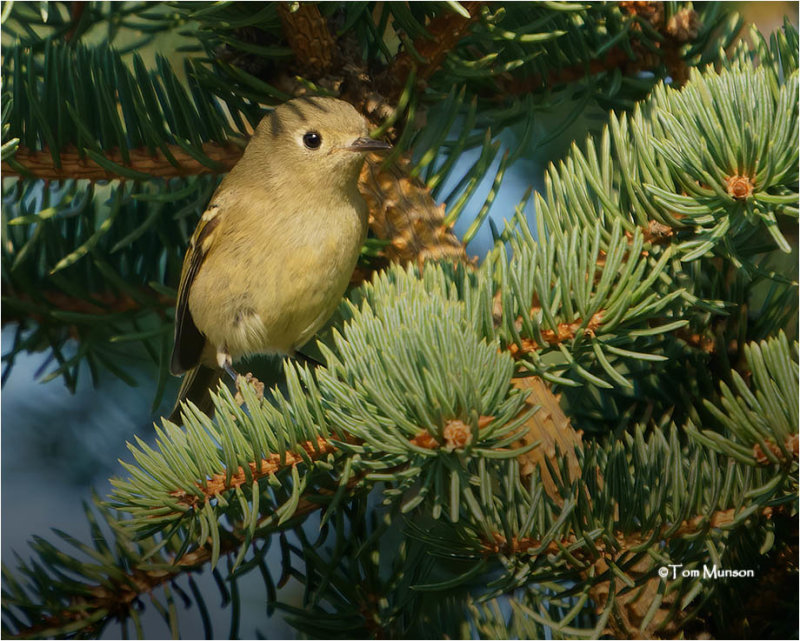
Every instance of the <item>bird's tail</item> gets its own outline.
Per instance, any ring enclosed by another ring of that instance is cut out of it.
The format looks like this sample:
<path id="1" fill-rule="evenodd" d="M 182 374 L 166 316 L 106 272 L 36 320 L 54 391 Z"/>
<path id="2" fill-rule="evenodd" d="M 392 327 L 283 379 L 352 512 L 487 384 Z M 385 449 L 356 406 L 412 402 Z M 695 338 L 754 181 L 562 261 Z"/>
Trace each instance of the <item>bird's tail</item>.
<path id="1" fill-rule="evenodd" d="M 207 367 L 203 365 L 199 365 L 185 373 L 175 405 L 169 417 L 170 421 L 179 425 L 182 424 L 181 413 L 181 404 L 186 401 L 191 401 L 203 412 L 209 416 L 213 416 L 214 408 L 210 395 L 211 391 L 215 391 L 223 370 Z"/>

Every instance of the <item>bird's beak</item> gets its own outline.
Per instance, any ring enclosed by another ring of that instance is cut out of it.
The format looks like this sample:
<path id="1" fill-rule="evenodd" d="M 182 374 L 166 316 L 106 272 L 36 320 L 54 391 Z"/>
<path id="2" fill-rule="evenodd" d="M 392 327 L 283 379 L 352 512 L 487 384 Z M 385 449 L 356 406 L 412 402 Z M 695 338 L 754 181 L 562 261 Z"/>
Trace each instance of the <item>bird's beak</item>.
<path id="1" fill-rule="evenodd" d="M 392 148 L 392 145 L 386 142 L 365 137 L 359 137 L 348 146 L 341 148 L 344 150 L 359 152 L 384 151 Z"/>

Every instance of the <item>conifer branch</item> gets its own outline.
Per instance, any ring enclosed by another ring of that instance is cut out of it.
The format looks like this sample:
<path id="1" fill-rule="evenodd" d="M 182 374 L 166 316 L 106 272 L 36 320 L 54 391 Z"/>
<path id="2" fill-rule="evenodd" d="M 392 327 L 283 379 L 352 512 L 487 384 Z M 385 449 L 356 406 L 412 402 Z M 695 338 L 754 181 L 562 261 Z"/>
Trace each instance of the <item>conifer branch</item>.
<path id="1" fill-rule="evenodd" d="M 71 25 L 64 36 L 64 40 L 68 42 L 72 40 L 75 34 L 82 17 L 87 7 L 87 2 L 83 0 L 73 0 L 70 4 L 70 15 Z"/>
<path id="2" fill-rule="evenodd" d="M 129 617 L 131 609 L 136 608 L 138 599 L 159 587 L 172 582 L 180 575 L 201 570 L 213 561 L 214 555 L 211 545 L 204 545 L 178 555 L 168 553 L 152 558 L 147 555 L 131 563 L 127 562 L 114 570 L 102 583 L 82 585 L 78 594 L 72 596 L 69 603 L 61 610 L 47 614 L 39 624 L 20 628 L 10 637 L 19 639 L 40 638 L 57 635 L 67 627 L 90 630 L 100 616 L 104 620 L 116 619 L 122 621 Z M 226 531 L 219 544 L 219 555 L 226 556 L 236 552 L 244 545 L 254 539 L 246 527 L 235 527 Z M 300 519 L 318 510 L 325 508 L 325 504 L 319 500 L 319 496 L 332 496 L 334 491 L 320 488 L 315 491 L 316 501 L 301 498 L 291 516 L 291 520 Z M 266 516 L 257 527 L 258 537 L 266 537 L 283 528 L 276 526 L 274 516 Z"/>
<path id="3" fill-rule="evenodd" d="M 284 581 L 293 576 L 306 587 L 302 609 L 288 607 L 295 625 L 311 637 L 335 630 L 346 636 L 527 638 L 694 635 L 693 619 L 714 637 L 748 616 L 718 606 L 730 595 L 749 603 L 748 587 L 681 576 L 664 583 L 656 569 L 670 563 L 770 569 L 796 544 L 798 437 L 798 346 L 782 332 L 796 307 L 797 267 L 781 261 L 797 238 L 797 32 L 789 26 L 769 41 L 757 36 L 718 59 L 741 22 L 712 4 L 625 2 L 491 5 L 446 3 L 300 4 L 297 13 L 270 3 L 253 12 L 237 3 L 183 3 L 168 16 L 144 4 L 127 7 L 156 32 L 196 19 L 207 59 L 189 58 L 182 76 L 160 57 L 154 70 L 136 55 L 131 63 L 105 44 L 87 48 L 79 42 L 87 27 L 120 16 L 115 8 L 89 4 L 70 46 L 62 47 L 71 23 L 63 5 L 21 3 L 9 11 L 22 34 L 3 62 L 4 89 L 11 99 L 3 111 L 3 161 L 21 179 L 4 184 L 3 288 L 5 307 L 22 318 L 6 361 L 31 345 L 51 344 L 65 373 L 105 340 L 141 340 L 156 364 L 167 361 L 170 287 L 187 236 L 226 166 L 206 154 L 206 145 L 234 158 L 233 140 L 248 134 L 266 106 L 303 91 L 343 95 L 397 137 L 396 157 L 413 147 L 416 164 L 366 165 L 361 185 L 373 217 L 368 269 L 382 266 L 342 304 L 319 349 L 319 368 L 287 363 L 282 384 L 267 397 L 247 381 L 214 397 L 214 419 L 188 406 L 183 428 L 163 421 L 152 442 L 137 438 L 123 478 L 115 478 L 103 529 L 90 517 L 89 543 L 55 532 L 77 555 L 36 537 L 33 560 L 3 575 L 3 635 L 96 636 L 115 618 L 138 625 L 139 605 L 147 594 L 178 636 L 174 595 L 187 574 L 196 606 L 208 614 L 190 575 L 208 565 L 239 613 L 235 581 L 254 568 L 263 571 L 270 609 L 276 603 L 274 582 L 263 560 L 269 536 L 280 531 Z M 605 129 L 549 168 L 542 193 L 535 194 L 536 230 L 528 227 L 522 202 L 484 262 L 467 262 L 464 247 L 483 223 L 510 163 L 528 149 L 535 115 L 580 94 L 613 112 Z M 96 163 L 96 182 L 27 180 L 22 169 L 34 155 L 50 172 L 66 171 L 61 150 Z M 451 227 L 487 176 L 493 187 L 459 242 Z M 463 150 L 478 147 L 481 155 L 449 194 L 442 193 Z M 518 123 L 520 153 L 499 154 L 498 132 Z M 77 355 L 64 360 L 50 334 L 85 339 Z M 541 83 L 523 99 L 496 92 L 528 79 Z M 152 181 L 168 164 L 192 167 L 188 177 Z M 319 509 L 320 537 L 309 541 L 302 521 Z M 284 63 L 293 56 L 305 77 L 269 85 L 296 72 Z M 395 72 L 398 84 L 374 82 L 379 69 Z M 550 81 L 571 86 L 539 92 Z M 294 527 L 299 546 L 285 536 Z"/>
<path id="4" fill-rule="evenodd" d="M 680 633 L 693 613 L 689 608 L 675 609 L 682 594 L 663 590 L 665 579 L 654 572 L 658 562 L 646 556 L 630 565 L 626 572 L 626 580 L 611 572 L 611 564 L 619 564 L 622 559 L 636 557 L 643 544 L 663 541 L 667 546 L 670 541 L 710 533 L 714 528 L 727 529 L 736 521 L 737 510 L 731 509 L 695 517 L 682 523 L 672 536 L 664 538 L 665 531 L 675 528 L 665 526 L 655 540 L 639 534 L 619 537 L 619 548 L 608 552 L 589 566 L 595 571 L 582 571 L 584 577 L 603 575 L 608 579 L 593 582 L 589 590 L 595 603 L 596 612 L 600 615 L 609 604 L 613 592 L 613 605 L 612 616 L 608 618 L 604 633 L 616 638 L 662 638 Z M 773 518 L 774 509 L 768 506 L 756 511 L 748 519 L 751 523 L 766 522 Z M 663 593 L 663 599 L 658 596 Z"/>
<path id="5" fill-rule="evenodd" d="M 579 331 L 589 336 L 593 336 L 595 332 L 600 326 L 606 311 L 601 309 L 597 312 L 587 321 L 580 317 L 569 323 L 559 322 L 556 330 L 544 329 L 541 333 L 544 343 L 550 346 L 555 346 L 575 339 Z M 517 359 L 525 354 L 540 350 L 542 346 L 533 339 L 521 339 L 519 345 L 513 344 L 508 347 L 510 351 Z M 534 305 L 530 310 L 531 315 L 541 313 L 541 307 Z"/>
<path id="6" fill-rule="evenodd" d="M 623 75 L 628 76 L 645 71 L 652 71 L 668 60 L 671 64 L 670 73 L 675 75 L 677 85 L 683 85 L 688 77 L 687 67 L 682 58 L 675 56 L 672 49 L 665 49 L 665 59 L 648 50 L 640 50 L 632 60 L 630 52 L 617 47 L 611 49 L 600 58 L 590 60 L 568 67 L 550 69 L 546 76 L 536 75 L 524 78 L 513 78 L 499 81 L 500 88 L 504 93 L 514 95 L 525 95 L 531 92 L 552 88 L 571 83 L 606 72 L 621 71 Z"/>
<path id="7" fill-rule="evenodd" d="M 590 565 L 603 564 L 604 560 L 619 558 L 646 542 L 656 541 L 660 543 L 693 535 L 715 528 L 724 528 L 734 522 L 737 515 L 737 509 L 716 510 L 709 515 L 699 515 L 682 522 L 677 528 L 672 524 L 663 524 L 657 533 L 642 531 L 633 534 L 617 531 L 612 535 L 617 544 L 613 546 L 601 540 L 594 542 L 594 550 L 570 551 L 575 558 Z M 481 545 L 484 555 L 496 554 L 525 556 L 526 555 L 556 554 L 579 543 L 579 538 L 573 535 L 559 540 L 546 541 L 530 537 L 513 537 L 509 540 L 500 532 L 493 532 L 491 538 L 484 539 Z M 774 508 L 766 506 L 758 512 L 760 516 L 771 518 Z M 588 579 L 588 568 L 584 567 L 583 571 Z M 600 557 L 596 556 L 593 552 L 600 552 Z"/>
<path id="8" fill-rule="evenodd" d="M 162 311 L 174 307 L 175 298 L 155 292 L 148 288 L 139 288 L 140 296 L 135 298 L 125 293 L 105 291 L 93 292 L 88 298 L 69 295 L 62 291 L 48 290 L 39 292 L 39 297 L 35 298 L 24 292 L 15 292 L 4 287 L 3 297 L 13 298 L 19 305 L 6 305 L 2 312 L 2 324 L 29 318 L 42 323 L 51 311 L 58 311 L 90 316 L 114 315 L 126 312 L 153 310 L 152 306 L 143 301 L 154 298 Z M 70 325 L 69 334 L 75 338 L 79 337 L 74 325 Z"/>
<path id="9" fill-rule="evenodd" d="M 109 162 L 102 165 L 82 151 L 69 147 L 61 149 L 58 154 L 59 164 L 54 163 L 53 155 L 49 149 L 31 150 L 21 146 L 15 152 L 13 162 L 3 161 L 2 170 L 6 176 L 21 176 L 49 180 L 86 179 L 93 181 L 130 179 L 132 171 L 146 179 L 182 177 L 205 174 L 226 173 L 234 166 L 241 156 L 243 149 L 237 145 L 208 142 L 202 144 L 202 151 L 207 160 L 202 162 L 177 145 L 166 145 L 175 162 L 170 161 L 161 150 L 129 149 L 127 162 L 119 151 L 105 150 L 102 157 Z M 121 169 L 117 172 L 111 170 L 108 163 L 112 163 Z"/>
<path id="10" fill-rule="evenodd" d="M 469 1 L 461 5 L 469 14 L 468 19 L 459 13 L 449 11 L 436 17 L 425 27 L 426 33 L 413 40 L 413 49 L 425 62 L 421 62 L 407 50 L 397 55 L 388 68 L 377 80 L 380 86 L 384 86 L 389 101 L 397 102 L 410 74 L 414 69 L 416 85 L 422 86 L 441 66 L 448 53 L 455 48 L 463 37 L 468 33 L 470 28 L 481 16 L 481 8 L 486 4 L 481 1 Z"/>
<path id="11" fill-rule="evenodd" d="M 316 446 L 309 442 L 300 444 L 305 453 L 306 457 L 290 452 L 282 454 L 274 454 L 257 462 L 248 462 L 250 475 L 247 475 L 241 465 L 236 472 L 221 472 L 216 474 L 197 487 L 207 500 L 211 500 L 214 496 L 223 492 L 237 488 L 247 482 L 253 482 L 267 476 L 276 474 L 283 469 L 295 466 L 309 459 L 313 460 L 333 452 L 337 449 L 328 441 L 318 436 Z M 190 494 L 183 490 L 176 490 L 169 493 L 176 498 L 181 506 L 194 507 L 204 501 L 196 494 Z"/>

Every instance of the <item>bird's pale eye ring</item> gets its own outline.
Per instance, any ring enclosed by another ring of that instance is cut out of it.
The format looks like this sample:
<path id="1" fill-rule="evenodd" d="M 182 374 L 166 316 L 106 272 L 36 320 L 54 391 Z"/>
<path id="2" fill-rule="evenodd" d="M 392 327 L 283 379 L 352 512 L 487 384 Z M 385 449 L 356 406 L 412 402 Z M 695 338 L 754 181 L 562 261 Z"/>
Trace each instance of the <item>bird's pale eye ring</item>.
<path id="1" fill-rule="evenodd" d="M 310 131 L 305 133 L 303 137 L 303 142 L 306 148 L 312 150 L 319 149 L 322 143 L 322 137 L 318 132 L 314 131 Z"/>

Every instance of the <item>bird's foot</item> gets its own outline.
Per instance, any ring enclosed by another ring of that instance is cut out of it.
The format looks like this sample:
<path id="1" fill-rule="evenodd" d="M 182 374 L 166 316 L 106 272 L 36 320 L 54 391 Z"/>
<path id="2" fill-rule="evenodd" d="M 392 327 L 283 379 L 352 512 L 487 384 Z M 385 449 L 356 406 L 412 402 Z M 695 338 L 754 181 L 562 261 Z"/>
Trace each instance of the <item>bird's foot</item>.
<path id="1" fill-rule="evenodd" d="M 235 378 L 237 391 L 235 396 L 235 400 L 241 407 L 245 402 L 241 390 L 241 386 L 246 383 L 251 384 L 255 390 L 257 399 L 260 401 L 263 397 L 265 385 L 249 372 L 244 376 L 239 376 Z"/>

